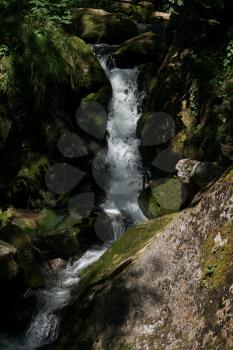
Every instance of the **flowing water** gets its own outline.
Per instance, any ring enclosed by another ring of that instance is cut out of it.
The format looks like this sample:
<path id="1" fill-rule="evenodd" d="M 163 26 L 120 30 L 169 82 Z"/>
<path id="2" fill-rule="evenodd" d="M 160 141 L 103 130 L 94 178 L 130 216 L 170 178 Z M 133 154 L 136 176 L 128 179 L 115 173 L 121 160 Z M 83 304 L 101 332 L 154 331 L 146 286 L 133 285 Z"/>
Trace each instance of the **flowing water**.
<path id="1" fill-rule="evenodd" d="M 39 311 L 26 333 L 21 339 L 13 340 L 7 337 L 0 338 L 0 350 L 29 350 L 36 349 L 45 344 L 53 342 L 59 333 L 60 311 L 70 302 L 71 296 L 71 291 L 78 283 L 81 270 L 99 259 L 113 241 L 119 237 L 125 230 L 129 226 L 145 219 L 138 205 L 138 193 L 142 188 L 143 182 L 143 178 L 141 166 L 141 159 L 138 147 L 139 141 L 136 136 L 136 130 L 137 122 L 140 116 L 140 109 L 142 96 L 138 92 L 137 85 L 138 69 L 127 69 L 107 68 L 107 62 L 108 56 L 101 53 L 104 47 L 99 45 L 94 47 L 101 64 L 109 78 L 113 89 L 113 95 L 109 107 L 108 124 L 107 126 L 109 135 L 108 140 L 108 147 L 105 161 L 108 166 L 108 190 L 102 208 L 111 219 L 113 231 L 113 236 L 110 241 L 94 247 L 88 250 L 80 259 L 73 263 L 68 264 L 64 270 L 59 274 L 59 283 L 51 277 L 51 272 L 47 271 L 45 290 L 38 292 Z"/>

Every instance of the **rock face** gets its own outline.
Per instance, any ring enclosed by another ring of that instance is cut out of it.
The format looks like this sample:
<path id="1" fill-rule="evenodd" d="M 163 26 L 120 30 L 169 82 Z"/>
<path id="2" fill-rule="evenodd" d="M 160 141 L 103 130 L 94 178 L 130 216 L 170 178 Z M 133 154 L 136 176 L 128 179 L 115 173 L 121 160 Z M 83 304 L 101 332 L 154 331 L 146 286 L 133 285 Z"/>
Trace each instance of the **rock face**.
<path id="1" fill-rule="evenodd" d="M 123 43 L 113 54 L 113 58 L 117 66 L 121 68 L 130 68 L 140 64 L 146 63 L 150 62 L 155 63 L 157 59 L 158 50 L 157 35 L 151 32 L 147 32 L 142 34 Z"/>
<path id="2" fill-rule="evenodd" d="M 166 217 L 147 222 L 130 230 L 106 252 L 98 262 L 83 272 L 81 283 L 75 293 L 76 298 L 73 305 L 67 312 L 64 322 L 64 330 L 56 343 L 47 348 L 55 350 L 108 349 L 162 349 L 166 350 L 177 349 L 200 349 L 231 350 L 233 346 L 233 328 L 232 324 L 233 300 L 233 276 L 232 272 L 233 258 L 232 218 L 233 212 L 233 170 L 229 169 L 206 193 L 196 207 L 183 211 L 175 217 Z"/>
<path id="3" fill-rule="evenodd" d="M 136 36 L 139 33 L 135 24 L 129 20 L 123 17 L 105 11 L 101 9 L 93 9 L 89 8 L 87 9 L 73 9 L 73 18 L 71 27 L 71 31 L 75 34 L 78 35 L 88 43 L 99 43 L 118 44 L 132 37 Z"/>

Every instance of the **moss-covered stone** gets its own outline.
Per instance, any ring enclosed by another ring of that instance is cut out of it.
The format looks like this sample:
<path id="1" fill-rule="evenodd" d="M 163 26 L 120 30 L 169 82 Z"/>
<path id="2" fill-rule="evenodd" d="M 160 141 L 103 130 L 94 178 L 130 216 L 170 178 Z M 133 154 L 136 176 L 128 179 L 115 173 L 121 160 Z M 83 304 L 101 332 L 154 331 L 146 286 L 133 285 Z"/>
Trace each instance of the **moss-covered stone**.
<path id="1" fill-rule="evenodd" d="M 176 217 L 176 214 L 171 214 L 155 220 L 141 224 L 130 229 L 125 232 L 107 251 L 100 259 L 97 263 L 89 267 L 81 272 L 81 283 L 88 285 L 96 283 L 107 278 L 123 264 L 128 261 L 130 263 L 135 259 L 137 254 L 147 245 L 151 238 L 158 234 L 158 233 Z"/>
<path id="2" fill-rule="evenodd" d="M 114 61 L 115 61 L 117 66 L 122 68 L 133 67 L 137 65 L 150 62 L 155 63 L 157 62 L 158 54 L 158 40 L 157 35 L 151 32 L 147 32 L 142 34 L 123 43 L 113 54 Z"/>
<path id="3" fill-rule="evenodd" d="M 139 204 L 145 216 L 151 219 L 171 213 L 179 211 L 184 203 L 186 199 L 186 193 L 184 188 L 179 179 L 173 178 L 168 179 L 162 179 L 154 182 L 153 186 L 149 187 L 142 192 L 141 193 L 139 199 Z"/>
<path id="4" fill-rule="evenodd" d="M 82 99 L 82 102 L 94 102 L 99 103 L 107 109 L 109 103 L 109 99 L 111 95 L 111 89 L 110 84 L 109 86 L 101 88 L 97 93 L 92 93 L 86 96 Z"/>
<path id="5" fill-rule="evenodd" d="M 90 8 L 86 9 L 73 9 L 73 16 L 71 28 L 72 32 L 79 35 L 83 39 L 88 42 L 93 43 L 99 43 L 118 44 L 138 34 L 137 28 L 135 24 L 129 20 L 123 17 L 98 9 L 93 9 Z"/>

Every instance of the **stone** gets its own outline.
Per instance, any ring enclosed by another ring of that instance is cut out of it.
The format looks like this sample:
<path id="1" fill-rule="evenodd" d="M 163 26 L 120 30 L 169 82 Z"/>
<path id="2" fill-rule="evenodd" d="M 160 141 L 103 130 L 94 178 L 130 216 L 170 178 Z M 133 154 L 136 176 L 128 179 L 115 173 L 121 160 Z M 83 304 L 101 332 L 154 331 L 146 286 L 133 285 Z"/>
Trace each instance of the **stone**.
<path id="1" fill-rule="evenodd" d="M 92 44 L 99 43 L 118 44 L 138 34 L 138 31 L 136 25 L 128 19 L 124 17 L 119 16 L 115 14 L 107 12 L 101 9 L 90 9 L 77 8 L 73 10 L 73 17 L 71 26 L 70 31 L 75 34 L 80 36 L 85 41 Z"/>
<path id="2" fill-rule="evenodd" d="M 139 205 L 142 211 L 147 218 L 151 219 L 171 213 L 179 211 L 185 203 L 187 196 L 185 189 L 179 179 L 173 178 L 161 179 L 151 182 L 149 187 L 142 191 L 139 197 Z"/>
<path id="3" fill-rule="evenodd" d="M 147 32 L 142 34 L 127 41 L 122 44 L 112 55 L 117 67 L 124 68 L 131 68 L 138 65 L 151 62 L 152 63 L 156 63 L 158 51 L 157 35 L 151 32 Z"/>
<path id="4" fill-rule="evenodd" d="M 213 163 L 209 162 L 202 162 L 190 159 L 182 159 L 176 164 L 176 169 L 178 172 L 177 174 L 181 182 L 185 184 L 191 184 L 196 185 L 200 189 L 204 188 L 206 185 L 212 181 L 223 172 L 223 168 L 218 166 Z"/>

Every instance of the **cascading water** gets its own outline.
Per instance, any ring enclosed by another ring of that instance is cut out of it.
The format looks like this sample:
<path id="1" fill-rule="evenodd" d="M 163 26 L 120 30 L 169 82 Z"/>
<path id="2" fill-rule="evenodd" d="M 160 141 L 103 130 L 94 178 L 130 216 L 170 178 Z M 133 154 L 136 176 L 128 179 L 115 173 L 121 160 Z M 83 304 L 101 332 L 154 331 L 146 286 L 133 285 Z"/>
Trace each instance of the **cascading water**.
<path id="1" fill-rule="evenodd" d="M 139 222 L 145 219 L 138 205 L 138 193 L 142 189 L 143 179 L 141 168 L 141 160 L 138 147 L 139 141 L 136 136 L 136 130 L 137 122 L 140 116 L 141 96 L 138 92 L 137 87 L 138 69 L 126 69 L 122 70 L 117 68 L 109 69 L 106 64 L 108 57 L 101 54 L 103 46 L 97 45 L 95 48 L 101 64 L 103 68 L 108 76 L 113 88 L 113 94 L 109 108 L 108 124 L 107 126 L 109 135 L 108 140 L 108 148 L 106 158 L 106 162 L 108 166 L 108 189 L 105 202 L 102 204 L 102 208 L 111 219 L 114 236 L 111 241 L 106 243 L 101 246 L 97 246 L 90 249 L 76 262 L 67 265 L 65 269 L 59 274 L 59 281 L 55 281 L 52 277 L 51 272 L 47 271 L 48 274 L 45 279 L 47 282 L 45 289 L 38 293 L 38 299 L 40 306 L 40 310 L 32 322 L 24 337 L 20 340 L 14 340 L 7 338 L 0 338 L 0 350 L 29 350 L 36 349 L 55 340 L 59 332 L 60 312 L 64 306 L 69 303 L 71 296 L 71 289 L 78 284 L 80 272 L 84 268 L 98 260 L 112 242 L 120 236 L 128 226 Z"/>
<path id="2" fill-rule="evenodd" d="M 140 113 L 142 102 L 142 94 L 139 93 L 137 87 L 138 69 L 119 69 L 117 68 L 109 69 L 107 65 L 108 56 L 102 56 L 100 53 L 99 59 L 102 66 L 111 82 L 113 93 L 109 108 L 108 123 L 107 127 L 109 135 L 108 142 L 108 148 L 106 160 L 108 167 L 109 184 L 105 203 L 102 206 L 106 213 L 114 216 L 113 224 L 114 228 L 114 239 L 120 236 L 128 226 L 139 222 L 145 219 L 138 204 L 138 194 L 143 186 L 143 179 L 141 162 L 141 158 L 139 150 L 139 141 L 136 135 L 136 128 Z M 98 57 L 98 51 L 104 46 L 96 45 L 95 48 Z"/>

